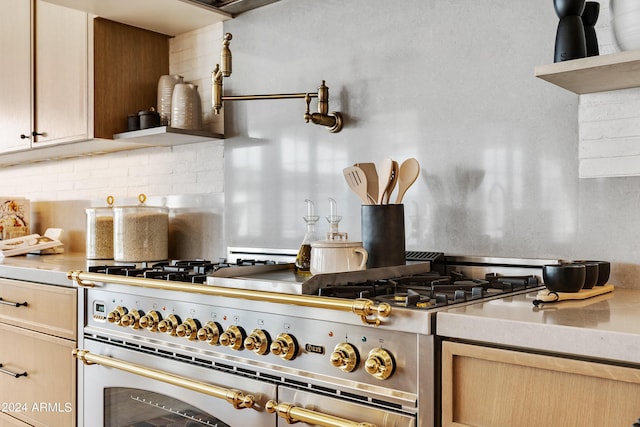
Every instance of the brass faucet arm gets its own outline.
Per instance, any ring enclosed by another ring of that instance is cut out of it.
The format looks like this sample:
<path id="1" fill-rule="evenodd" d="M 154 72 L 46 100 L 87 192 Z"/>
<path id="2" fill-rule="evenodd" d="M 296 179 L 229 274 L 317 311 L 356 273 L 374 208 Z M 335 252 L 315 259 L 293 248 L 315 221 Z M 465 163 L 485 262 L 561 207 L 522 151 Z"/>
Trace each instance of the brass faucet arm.
<path id="1" fill-rule="evenodd" d="M 285 99 L 306 98 L 308 95 L 312 98 L 316 98 L 319 96 L 317 94 L 299 93 L 294 93 L 290 94 L 274 94 L 252 95 L 235 95 L 223 96 L 221 100 L 226 101 L 249 100 L 266 100 L 281 99 Z"/>

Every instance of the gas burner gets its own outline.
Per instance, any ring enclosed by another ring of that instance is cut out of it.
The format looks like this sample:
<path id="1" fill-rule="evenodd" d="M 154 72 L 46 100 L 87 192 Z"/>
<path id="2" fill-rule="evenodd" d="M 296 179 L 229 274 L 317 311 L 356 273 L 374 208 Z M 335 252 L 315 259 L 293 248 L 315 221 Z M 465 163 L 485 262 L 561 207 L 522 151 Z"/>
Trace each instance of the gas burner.
<path id="1" fill-rule="evenodd" d="M 90 266 L 89 271 L 98 273 L 120 275 L 131 277 L 136 277 L 156 279 L 185 282 L 197 284 L 201 284 L 205 283 L 209 273 L 225 268 L 235 266 L 268 265 L 275 264 L 275 261 L 266 261 L 247 259 L 238 259 L 235 265 L 228 262 L 223 258 L 215 262 L 204 259 L 178 260 L 174 260 L 155 262 L 143 262 L 138 265 L 134 264 L 106 265 Z"/>
<path id="2" fill-rule="evenodd" d="M 437 304 L 437 300 L 426 295 L 423 295 L 418 292 L 409 289 L 406 293 L 398 292 L 388 295 L 381 295 L 376 297 L 375 300 L 379 302 L 386 302 L 392 306 L 422 308 L 423 309 L 435 307 Z"/>
<path id="3" fill-rule="evenodd" d="M 454 271 L 448 276 L 443 276 L 437 273 L 427 273 L 415 275 L 343 285 L 336 285 L 323 287 L 318 290 L 318 295 L 345 298 L 370 298 L 380 302 L 386 302 L 393 306 L 423 309 L 427 309 L 482 299 L 488 297 L 504 295 L 517 290 L 538 287 L 538 279 L 534 276 L 499 276 L 495 274 L 489 274 L 483 279 L 469 278 L 458 272 Z"/>

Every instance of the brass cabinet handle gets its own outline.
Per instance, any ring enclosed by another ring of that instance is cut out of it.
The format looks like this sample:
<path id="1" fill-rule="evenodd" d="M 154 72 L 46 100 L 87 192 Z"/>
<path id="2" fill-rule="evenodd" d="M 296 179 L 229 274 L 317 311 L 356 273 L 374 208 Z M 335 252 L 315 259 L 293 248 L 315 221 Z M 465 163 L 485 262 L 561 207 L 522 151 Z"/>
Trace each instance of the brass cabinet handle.
<path id="1" fill-rule="evenodd" d="M 12 376 L 16 378 L 18 378 L 22 376 L 26 377 L 27 376 L 27 372 L 17 373 L 4 369 L 2 369 L 3 365 L 4 364 L 0 363 L 0 373 L 6 374 Z"/>
<path id="2" fill-rule="evenodd" d="M 275 413 L 286 420 L 290 424 L 298 422 L 303 422 L 323 427 L 377 427 L 373 424 L 353 421 L 346 419 L 298 407 L 288 403 L 279 403 L 273 400 L 268 400 L 264 408 L 270 413 Z"/>
<path id="3" fill-rule="evenodd" d="M 388 303 L 380 303 L 376 305 L 371 299 L 350 299 L 336 298 L 308 295 L 286 294 L 274 292 L 220 287 L 145 278 L 131 277 L 79 271 L 70 271 L 66 274 L 68 279 L 75 280 L 78 286 L 87 287 L 94 287 L 96 282 L 128 285 L 156 289 L 194 293 L 277 303 L 352 312 L 361 318 L 362 322 L 369 325 L 378 326 L 382 324 L 382 319 L 390 316 L 392 308 Z"/>
<path id="4" fill-rule="evenodd" d="M 28 305 L 26 301 L 22 303 L 7 301 L 0 297 L 0 304 L 2 304 L 17 307 L 25 306 L 26 307 Z"/>
<path id="5" fill-rule="evenodd" d="M 96 364 L 117 369 L 137 375 L 166 383 L 225 400 L 231 404 L 235 409 L 251 408 L 255 408 L 255 397 L 252 395 L 246 395 L 240 391 L 232 389 L 228 389 L 183 377 L 121 360 L 109 357 L 91 353 L 87 350 L 79 349 L 74 349 L 72 353 L 75 358 L 82 361 L 85 365 L 91 365 Z"/>

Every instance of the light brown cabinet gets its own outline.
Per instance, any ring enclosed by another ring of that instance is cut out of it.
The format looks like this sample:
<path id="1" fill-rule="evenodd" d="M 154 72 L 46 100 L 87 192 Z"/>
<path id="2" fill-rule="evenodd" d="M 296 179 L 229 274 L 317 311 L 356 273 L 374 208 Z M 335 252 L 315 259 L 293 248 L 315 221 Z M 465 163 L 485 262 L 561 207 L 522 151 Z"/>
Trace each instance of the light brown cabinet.
<path id="1" fill-rule="evenodd" d="M 87 47 L 87 14 L 40 1 L 2 0 L 3 9 L 13 11 L 2 15 L 0 29 L 3 57 L 3 65 L 0 77 L 0 90 L 3 95 L 0 105 L 2 125 L 0 129 L 0 153 L 28 149 L 43 145 L 89 139 Z"/>
<path id="2" fill-rule="evenodd" d="M 442 345 L 442 426 L 536 426 L 582 426 L 605 427 L 631 426 L 640 416 L 640 369 L 559 357 L 446 341 Z"/>
<path id="3" fill-rule="evenodd" d="M 3 57 L 2 65 L 0 69 L 0 92 L 2 96 L 0 100 L 0 152 L 28 149 L 31 145 L 30 136 L 32 123 L 31 116 L 32 81 L 31 74 L 31 15 L 32 9 L 29 1 L 19 0 L 0 0 L 3 10 L 12 12 L 0 14 L 0 51 Z M 25 137 L 21 138 L 22 133 Z"/>
<path id="4" fill-rule="evenodd" d="M 51 160 L 161 145 L 174 145 L 218 139 L 223 135 L 208 132 L 170 132 L 165 128 L 151 138 L 127 138 L 127 116 L 156 106 L 159 76 L 169 73 L 169 36 L 92 16 L 84 12 L 39 0 L 0 0 L 0 5 L 13 13 L 0 15 L 0 47 L 3 54 L 3 66 L 0 73 L 0 167 L 45 160 Z"/>
<path id="5" fill-rule="evenodd" d="M 77 293 L 76 289 L 5 279 L 0 280 L 0 427 L 19 425 L 48 426 L 76 426 L 76 364 L 71 351 L 76 347 L 77 327 Z"/>

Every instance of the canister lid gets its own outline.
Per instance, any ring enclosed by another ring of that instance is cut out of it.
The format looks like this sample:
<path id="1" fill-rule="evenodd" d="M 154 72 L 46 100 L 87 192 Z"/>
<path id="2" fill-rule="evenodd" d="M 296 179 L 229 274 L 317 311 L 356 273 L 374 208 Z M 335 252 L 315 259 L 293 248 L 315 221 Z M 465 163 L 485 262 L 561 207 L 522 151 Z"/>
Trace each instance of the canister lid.
<path id="1" fill-rule="evenodd" d="M 358 247 L 362 247 L 362 242 L 358 241 L 340 240 L 322 240 L 316 241 L 311 243 L 311 247 L 328 248 L 343 248 Z"/>
<path id="2" fill-rule="evenodd" d="M 139 205 L 120 206 L 116 206 L 112 209 L 119 212 L 130 212 L 134 211 L 145 212 L 160 212 L 168 214 L 169 209 L 164 206 L 146 206 L 145 203 L 147 198 L 146 195 L 141 193 L 138 197 Z"/>

